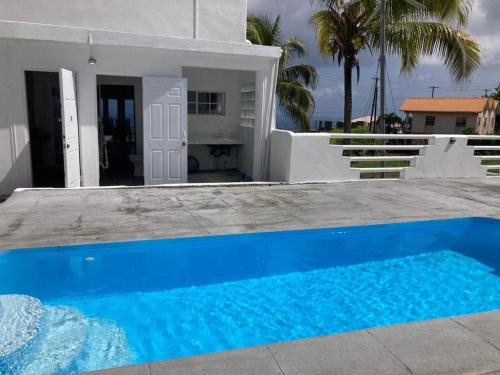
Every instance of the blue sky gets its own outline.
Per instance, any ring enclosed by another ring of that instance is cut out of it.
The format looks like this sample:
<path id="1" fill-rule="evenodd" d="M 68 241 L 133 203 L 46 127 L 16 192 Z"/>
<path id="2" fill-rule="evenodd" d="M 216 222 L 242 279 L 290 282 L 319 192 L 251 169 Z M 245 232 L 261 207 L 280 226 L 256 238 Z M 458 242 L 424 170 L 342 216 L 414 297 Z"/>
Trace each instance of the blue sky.
<path id="1" fill-rule="evenodd" d="M 475 0 L 467 30 L 482 45 L 483 57 L 481 67 L 465 87 L 459 87 L 451 80 L 447 71 L 439 60 L 434 58 L 424 58 L 417 69 L 410 74 L 400 75 L 399 59 L 393 56 L 388 58 L 389 81 L 392 88 L 387 94 L 387 111 L 391 112 L 399 108 L 405 97 L 431 97 L 430 85 L 441 86 L 436 91 L 436 96 L 444 97 L 457 96 L 482 96 L 485 89 L 492 89 L 500 83 L 500 0 Z M 294 35 L 306 41 L 310 49 L 309 57 L 305 61 L 317 67 L 321 80 L 315 91 L 316 107 L 315 118 L 343 120 L 343 70 L 329 61 L 322 60 L 318 55 L 313 31 L 308 22 L 310 15 L 314 9 L 310 0 L 248 0 L 249 13 L 267 15 L 271 17 L 282 16 L 284 37 Z M 353 96 L 353 117 L 364 116 L 373 83 L 372 77 L 376 76 L 377 57 L 366 52 L 361 55 L 361 78 L 358 86 L 354 85 Z M 278 116 L 278 123 L 282 122 L 281 116 Z"/>

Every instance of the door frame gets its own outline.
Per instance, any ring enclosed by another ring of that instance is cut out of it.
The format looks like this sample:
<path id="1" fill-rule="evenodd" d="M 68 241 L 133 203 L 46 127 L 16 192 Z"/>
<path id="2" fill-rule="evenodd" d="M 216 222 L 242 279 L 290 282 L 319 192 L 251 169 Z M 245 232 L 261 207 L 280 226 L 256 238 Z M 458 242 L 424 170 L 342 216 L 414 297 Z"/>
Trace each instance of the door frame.
<path id="1" fill-rule="evenodd" d="M 26 80 L 26 72 L 45 73 L 54 73 L 59 75 L 59 69 L 38 67 L 24 66 L 19 69 L 22 75 L 21 86 L 23 113 L 26 126 L 25 126 L 27 157 L 27 167 L 29 184 L 33 189 L 33 157 L 31 153 L 31 149 L 30 126 L 28 108 L 28 100 Z M 80 105 L 78 92 L 79 84 L 79 75 L 77 71 L 73 70 L 75 77 L 76 107 L 78 116 L 80 119 Z M 79 160 L 80 166 L 80 178 L 81 186 L 83 185 L 81 143 L 81 134 L 80 121 L 78 125 Z M 13 141 L 15 145 L 15 133 Z M 60 83 L 59 84 L 59 90 L 61 90 Z M 61 114 L 62 112 L 62 102 L 61 104 Z M 62 113 L 61 115 L 61 122 L 62 120 Z"/>

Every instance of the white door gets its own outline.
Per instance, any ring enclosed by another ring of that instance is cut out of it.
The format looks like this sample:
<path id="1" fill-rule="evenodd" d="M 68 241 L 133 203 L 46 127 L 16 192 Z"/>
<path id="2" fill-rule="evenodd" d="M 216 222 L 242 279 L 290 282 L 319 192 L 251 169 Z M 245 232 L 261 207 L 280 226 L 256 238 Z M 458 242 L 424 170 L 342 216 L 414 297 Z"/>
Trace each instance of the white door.
<path id="1" fill-rule="evenodd" d="M 152 77 L 143 77 L 144 118 L 144 177 L 146 185 L 182 183 L 187 183 L 187 80 L 180 78 Z"/>
<path id="2" fill-rule="evenodd" d="M 77 111 L 75 76 L 73 72 L 65 69 L 60 69 L 59 76 L 61 104 L 61 110 L 63 142 L 64 167 L 65 173 L 65 184 L 66 188 L 71 188 L 80 187 L 80 164 L 79 141 L 79 133 Z"/>

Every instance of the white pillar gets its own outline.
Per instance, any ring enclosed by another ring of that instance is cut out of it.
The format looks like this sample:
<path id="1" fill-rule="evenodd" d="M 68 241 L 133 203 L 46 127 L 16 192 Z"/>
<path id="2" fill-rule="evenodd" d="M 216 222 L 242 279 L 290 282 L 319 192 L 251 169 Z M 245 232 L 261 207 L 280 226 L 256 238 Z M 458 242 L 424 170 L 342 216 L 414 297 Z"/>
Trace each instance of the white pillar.
<path id="1" fill-rule="evenodd" d="M 257 181 L 265 181 L 269 179 L 270 140 L 271 131 L 276 127 L 276 100 L 275 96 L 278 67 L 278 60 L 274 60 L 270 65 L 268 70 L 256 72 L 256 105 L 255 112 L 256 117 L 255 122 L 254 152 L 253 169 L 253 179 Z"/>

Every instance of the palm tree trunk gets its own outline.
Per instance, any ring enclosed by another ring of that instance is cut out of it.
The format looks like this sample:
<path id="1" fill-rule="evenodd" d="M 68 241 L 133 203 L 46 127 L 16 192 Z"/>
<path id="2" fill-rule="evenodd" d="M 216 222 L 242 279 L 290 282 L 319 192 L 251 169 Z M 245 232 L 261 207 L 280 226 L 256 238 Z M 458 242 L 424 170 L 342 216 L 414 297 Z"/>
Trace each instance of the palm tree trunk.
<path id="1" fill-rule="evenodd" d="M 352 113 L 352 72 L 353 66 L 350 58 L 346 57 L 344 63 L 344 124 L 344 129 L 343 127 L 345 133 L 351 133 Z"/>

